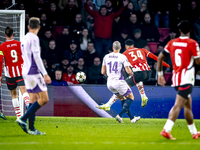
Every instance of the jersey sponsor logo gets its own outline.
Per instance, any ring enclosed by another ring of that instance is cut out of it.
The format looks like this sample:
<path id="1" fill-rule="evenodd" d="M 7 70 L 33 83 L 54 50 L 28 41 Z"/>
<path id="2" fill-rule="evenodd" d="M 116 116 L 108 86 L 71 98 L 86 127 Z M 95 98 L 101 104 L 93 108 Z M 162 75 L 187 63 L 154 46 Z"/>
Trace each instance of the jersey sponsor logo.
<path id="1" fill-rule="evenodd" d="M 173 42 L 172 46 L 173 45 L 174 46 L 187 47 L 187 43 L 181 42 Z"/>

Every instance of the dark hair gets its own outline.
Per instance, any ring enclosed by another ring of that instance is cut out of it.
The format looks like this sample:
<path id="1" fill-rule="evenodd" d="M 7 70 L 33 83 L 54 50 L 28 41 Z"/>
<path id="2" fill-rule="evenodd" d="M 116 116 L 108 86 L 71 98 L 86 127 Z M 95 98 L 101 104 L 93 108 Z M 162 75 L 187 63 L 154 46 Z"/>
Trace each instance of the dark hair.
<path id="1" fill-rule="evenodd" d="M 36 17 L 33 17 L 29 19 L 29 23 L 30 29 L 37 29 L 40 25 L 40 19 Z"/>
<path id="2" fill-rule="evenodd" d="M 187 20 L 180 22 L 178 25 L 178 26 L 182 33 L 183 32 L 185 34 L 189 33 L 192 29 L 192 24 L 188 21 Z"/>
<path id="3" fill-rule="evenodd" d="M 130 39 L 128 39 L 125 41 L 125 45 L 129 46 L 134 45 L 134 41 Z"/>
<path id="4" fill-rule="evenodd" d="M 11 37 L 13 34 L 13 30 L 11 26 L 7 26 L 5 29 L 5 34 L 7 37 Z"/>

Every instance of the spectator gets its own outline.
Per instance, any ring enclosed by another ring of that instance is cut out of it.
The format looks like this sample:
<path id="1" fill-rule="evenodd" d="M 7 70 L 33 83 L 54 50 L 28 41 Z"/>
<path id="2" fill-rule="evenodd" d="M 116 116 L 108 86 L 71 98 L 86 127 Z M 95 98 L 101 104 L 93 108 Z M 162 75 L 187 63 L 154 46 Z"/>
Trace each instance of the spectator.
<path id="1" fill-rule="evenodd" d="M 105 0 L 105 5 L 107 9 L 107 11 L 110 15 L 110 13 L 114 13 L 115 12 L 113 7 L 112 2 L 111 0 Z"/>
<path id="2" fill-rule="evenodd" d="M 116 36 L 119 36 L 121 32 L 123 25 L 124 27 L 122 20 L 121 22 L 121 18 L 119 15 L 118 17 L 114 19 L 113 23 L 112 32 L 112 40 L 113 42 L 115 38 L 116 40 Z"/>
<path id="3" fill-rule="evenodd" d="M 54 70 L 51 69 L 47 64 L 47 60 L 46 59 L 42 59 L 43 63 L 44 66 L 48 74 L 51 78 L 52 79 L 54 79 Z"/>
<path id="4" fill-rule="evenodd" d="M 166 37 L 162 43 L 163 46 L 167 46 L 165 45 L 171 40 L 176 38 L 177 37 L 177 33 L 175 29 L 174 28 L 170 28 L 170 31 L 168 32 L 170 32 L 168 37 Z"/>
<path id="5" fill-rule="evenodd" d="M 11 0 L 4 0 L 1 2 L 0 9 L 6 10 L 4 9 L 7 9 L 12 5 Z"/>
<path id="6" fill-rule="evenodd" d="M 106 82 L 106 81 L 101 73 L 101 62 L 99 57 L 95 57 L 97 58 L 94 58 L 94 61 L 92 66 L 90 68 L 89 66 L 88 75 L 88 79 L 90 84 L 105 84 Z"/>
<path id="7" fill-rule="evenodd" d="M 124 8 L 126 9 L 122 12 L 121 17 L 121 22 L 123 22 L 123 24 L 122 28 L 126 28 L 128 25 L 129 19 L 131 14 L 135 14 L 138 12 L 136 11 L 135 10 L 133 3 L 134 2 L 129 1 L 128 6 L 127 4 L 127 8 Z"/>
<path id="8" fill-rule="evenodd" d="M 141 29 L 136 29 L 133 31 L 134 39 L 133 37 L 134 41 L 134 46 L 138 48 L 145 48 L 147 45 L 147 41 L 141 38 Z"/>
<path id="9" fill-rule="evenodd" d="M 67 67 L 67 71 L 68 72 L 64 73 L 63 74 L 62 80 L 66 81 L 68 85 L 76 84 L 80 84 L 79 83 L 76 79 L 76 75 L 74 73 L 74 66 L 70 64 L 68 64 Z"/>
<path id="10" fill-rule="evenodd" d="M 129 34 L 130 32 L 130 36 L 133 37 L 133 32 L 135 29 L 139 29 L 141 25 L 139 25 L 141 24 L 137 22 L 137 15 L 134 13 L 130 15 L 127 28 L 128 32 Z"/>
<path id="11" fill-rule="evenodd" d="M 45 32 L 47 29 L 50 30 L 49 26 L 50 28 L 50 26 L 47 21 L 47 17 L 46 13 L 42 13 L 40 17 L 40 21 L 41 23 L 40 24 L 41 28 L 38 34 L 40 38 L 44 36 Z"/>
<path id="12" fill-rule="evenodd" d="M 138 20 L 136 20 L 140 23 L 144 22 L 144 20 L 145 14 L 149 13 L 148 6 L 147 8 L 147 3 L 142 3 L 140 7 L 138 8 L 140 8 L 138 12 L 137 11 L 137 16 Z"/>
<path id="13" fill-rule="evenodd" d="M 82 20 L 81 14 L 76 14 L 75 19 L 75 20 L 70 26 L 70 33 L 71 33 L 73 38 L 76 40 L 78 40 L 79 39 L 81 34 L 82 34 L 82 30 L 88 27 L 86 25 Z"/>
<path id="14" fill-rule="evenodd" d="M 79 12 L 78 6 L 76 5 L 75 0 L 69 0 L 65 7 L 63 8 L 61 13 L 62 13 L 63 20 L 64 24 L 64 26 L 68 25 L 68 26 L 72 24 L 75 18 L 76 14 L 80 13 Z"/>
<path id="15" fill-rule="evenodd" d="M 55 3 L 51 3 L 50 5 L 50 9 L 47 11 L 48 21 L 49 25 L 52 26 L 59 25 L 61 21 L 61 17 L 60 19 L 61 13 L 59 9 L 58 9 Z"/>
<path id="16" fill-rule="evenodd" d="M 42 13 L 47 11 L 47 6 L 48 6 L 46 1 L 44 0 L 37 0 L 36 3 L 37 4 L 33 7 L 36 9 L 34 13 L 34 16 L 40 17 Z"/>
<path id="17" fill-rule="evenodd" d="M 85 8 L 82 8 L 81 13 L 82 18 L 83 22 L 87 22 L 88 20 L 88 18 L 89 20 L 91 16 L 88 14 Z M 86 2 L 88 6 L 89 6 L 91 10 L 93 10 L 97 12 L 98 10 L 94 4 L 93 5 L 93 0 L 87 0 Z"/>
<path id="18" fill-rule="evenodd" d="M 87 4 L 85 4 L 85 8 L 90 15 L 94 18 L 94 22 L 95 26 L 94 27 L 95 45 L 96 50 L 99 55 L 100 56 L 107 51 L 112 44 L 111 33 L 112 35 L 112 30 L 113 20 L 119 16 L 122 12 L 127 4 L 128 4 L 128 0 L 124 0 L 123 3 L 124 5 L 118 12 L 114 13 L 108 15 L 108 13 L 105 5 L 101 6 L 100 11 L 98 12 L 93 11 L 95 10 L 91 10 Z"/>
<path id="19" fill-rule="evenodd" d="M 155 53 L 154 53 L 157 57 L 160 53 L 161 52 L 165 49 L 164 48 L 162 44 L 158 44 L 157 47 L 157 49 Z"/>
<path id="20" fill-rule="evenodd" d="M 58 5 L 59 9 L 62 11 L 66 6 L 69 0 L 59 0 Z"/>
<path id="21" fill-rule="evenodd" d="M 43 36 L 41 36 L 40 40 L 40 44 L 42 51 L 42 53 L 47 51 L 49 48 L 49 41 L 54 40 L 52 36 L 52 32 L 50 28 L 47 28 L 45 31 Z"/>
<path id="22" fill-rule="evenodd" d="M 91 66 L 93 62 L 95 57 L 98 57 L 98 55 L 94 47 L 94 44 L 92 42 L 88 42 L 87 49 L 87 51 L 85 53 L 85 59 L 86 65 L 87 67 Z"/>
<path id="23" fill-rule="evenodd" d="M 67 82 L 62 80 L 62 70 L 61 69 L 57 69 L 56 71 L 55 69 L 55 80 L 52 80 L 51 84 L 49 85 L 58 86 L 68 86 Z"/>
<path id="24" fill-rule="evenodd" d="M 86 29 L 83 29 L 82 34 L 80 38 L 80 47 L 83 52 L 87 51 L 87 48 L 88 42 L 92 42 L 92 39 L 88 32 L 88 29 L 84 28 Z"/>
<path id="25" fill-rule="evenodd" d="M 196 1 L 192 0 L 190 4 L 190 6 L 189 11 L 188 9 L 186 16 L 187 14 L 187 18 L 192 24 L 195 23 L 198 18 L 199 12 L 199 10 L 197 6 Z"/>
<path id="26" fill-rule="evenodd" d="M 121 48 L 120 53 L 122 53 L 126 50 L 125 47 L 125 41 L 130 38 L 128 34 L 128 33 L 127 29 L 123 29 L 118 37 L 115 37 L 117 38 L 113 41 L 119 41 L 121 44 Z"/>
<path id="27" fill-rule="evenodd" d="M 146 42 L 158 42 L 160 37 L 160 35 L 158 29 L 155 24 L 154 25 L 151 21 L 151 17 L 150 14 L 146 13 L 148 14 L 145 14 L 144 18 L 144 22 L 141 26 L 142 36 L 140 37 L 144 39 L 148 41 Z"/>
<path id="28" fill-rule="evenodd" d="M 25 4 L 22 2 L 20 2 L 17 7 L 18 7 L 18 10 L 28 10 L 26 9 L 25 8 Z"/>
<path id="29" fill-rule="evenodd" d="M 51 66 L 51 68 L 53 64 L 54 65 L 61 62 L 59 61 L 60 59 L 59 51 L 57 50 L 55 40 L 51 40 L 49 43 L 49 48 L 45 55 L 47 60 L 48 66 Z"/>
<path id="30" fill-rule="evenodd" d="M 182 7 L 182 4 L 181 3 L 177 3 L 175 8 L 171 10 L 171 12 L 169 14 L 169 24 L 171 28 L 173 28 L 177 26 L 177 24 L 181 22 L 182 19 L 183 21 L 186 17 L 184 16 L 186 16 Z"/>
<path id="31" fill-rule="evenodd" d="M 61 62 L 61 66 L 64 73 L 68 72 L 67 71 L 67 65 L 69 64 L 69 60 L 67 58 L 63 58 Z"/>
<path id="32" fill-rule="evenodd" d="M 75 65 L 76 65 L 79 58 L 84 58 L 84 55 L 82 51 L 78 49 L 77 48 L 77 44 L 75 40 L 72 40 L 70 43 L 70 50 L 68 51 L 69 50 L 64 51 L 63 58 L 67 58 L 70 62 L 70 64 Z"/>
<path id="33" fill-rule="evenodd" d="M 157 27 L 158 28 L 160 27 L 169 28 L 169 10 L 172 3 L 171 3 L 167 1 L 154 0 L 155 2 L 153 6 L 154 6 L 154 10 L 151 11 L 154 11 L 155 14 L 154 18 L 155 24 Z"/>
<path id="34" fill-rule="evenodd" d="M 64 51 L 69 49 L 70 41 L 72 40 L 72 36 L 71 38 L 69 31 L 69 27 L 68 26 L 64 26 L 62 32 L 60 36 L 58 36 L 58 38 L 56 40 L 57 46 L 59 50 L 61 55 L 63 55 Z"/>

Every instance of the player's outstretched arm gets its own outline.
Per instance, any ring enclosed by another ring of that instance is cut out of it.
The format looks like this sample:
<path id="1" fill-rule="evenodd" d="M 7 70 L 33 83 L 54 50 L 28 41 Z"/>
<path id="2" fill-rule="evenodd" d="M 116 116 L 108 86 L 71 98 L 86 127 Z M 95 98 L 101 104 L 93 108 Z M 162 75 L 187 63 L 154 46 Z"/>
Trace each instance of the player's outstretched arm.
<path id="1" fill-rule="evenodd" d="M 2 77 L 3 63 L 3 53 L 4 52 L 0 51 L 0 87 L 1 85 Z"/>
<path id="2" fill-rule="evenodd" d="M 148 57 L 153 59 L 157 61 L 158 59 L 159 58 L 155 55 L 153 53 L 149 52 Z M 168 67 L 166 68 L 170 68 L 170 65 L 163 61 L 162 62 L 163 66 Z"/>
<path id="3" fill-rule="evenodd" d="M 158 57 L 157 66 L 158 64 L 158 84 L 162 86 L 164 86 L 166 83 L 165 79 L 163 75 L 163 70 L 162 61 L 163 61 L 165 57 L 163 53 L 160 53 Z"/>

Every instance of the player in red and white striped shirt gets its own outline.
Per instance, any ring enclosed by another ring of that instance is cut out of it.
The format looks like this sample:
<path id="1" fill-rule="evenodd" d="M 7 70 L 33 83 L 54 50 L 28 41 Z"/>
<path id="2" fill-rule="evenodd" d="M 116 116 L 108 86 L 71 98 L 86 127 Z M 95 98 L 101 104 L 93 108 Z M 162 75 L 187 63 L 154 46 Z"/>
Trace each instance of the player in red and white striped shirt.
<path id="1" fill-rule="evenodd" d="M 157 56 L 153 54 L 147 50 L 142 48 L 138 48 L 134 47 L 134 41 L 130 39 L 129 39 L 125 41 L 125 45 L 126 51 L 123 53 L 127 58 L 132 68 L 133 73 L 134 71 L 134 76 L 132 77 L 130 76 L 125 79 L 125 80 L 128 84 L 131 87 L 135 85 L 136 85 L 138 89 L 141 96 L 142 101 L 141 106 L 142 107 L 146 106 L 148 99 L 145 93 L 143 85 L 143 81 L 148 81 L 151 75 L 151 71 L 149 65 L 148 65 L 146 57 L 149 57 L 157 61 Z M 107 103 L 102 105 L 96 106 L 98 108 L 106 110 L 110 110 L 111 105 L 118 99 L 116 96 L 117 95 L 113 95 Z M 163 65 L 169 68 L 170 66 L 166 63 L 163 60 Z"/>
<path id="2" fill-rule="evenodd" d="M 13 39 L 14 36 L 12 27 L 8 26 L 5 30 L 5 33 L 6 41 L 0 45 L 0 80 L 2 79 L 3 62 L 3 58 L 4 56 L 5 64 L 4 70 L 6 79 L 7 86 L 10 91 L 12 97 L 12 101 L 15 112 L 18 118 L 21 117 L 21 112 L 19 104 L 18 96 L 17 91 L 17 86 L 19 86 L 20 91 L 22 95 L 26 105 L 28 108 L 30 98 L 25 87 L 24 80 L 22 77 L 22 69 L 23 61 L 21 49 L 20 45 L 21 43 L 20 42 Z M 1 82 L 0 81 L 0 86 L 1 86 Z"/>
<path id="3" fill-rule="evenodd" d="M 162 60 L 164 60 L 165 56 L 169 55 L 170 54 L 173 65 L 172 86 L 174 86 L 177 92 L 177 94 L 174 106 L 172 108 L 169 113 L 168 119 L 165 125 L 163 130 L 161 131 L 161 135 L 168 139 L 174 139 L 170 133 L 174 124 L 174 123 L 178 116 L 182 108 L 184 108 L 184 112 L 185 118 L 187 121 L 189 130 L 193 137 L 193 139 L 198 139 L 196 138 L 200 137 L 200 132 L 197 132 L 197 130 L 194 123 L 193 122 L 193 114 L 191 108 L 191 101 L 192 103 L 191 95 L 194 83 L 194 62 L 195 60 L 196 64 L 200 65 L 200 52 L 198 43 L 194 40 L 190 38 L 190 33 L 193 25 L 186 21 L 184 21 L 179 24 L 180 37 L 169 41 L 164 50 L 162 54 L 161 52 L 158 59 L 158 84 L 164 86 L 165 82 L 165 81 L 162 70 Z"/>

